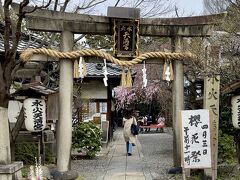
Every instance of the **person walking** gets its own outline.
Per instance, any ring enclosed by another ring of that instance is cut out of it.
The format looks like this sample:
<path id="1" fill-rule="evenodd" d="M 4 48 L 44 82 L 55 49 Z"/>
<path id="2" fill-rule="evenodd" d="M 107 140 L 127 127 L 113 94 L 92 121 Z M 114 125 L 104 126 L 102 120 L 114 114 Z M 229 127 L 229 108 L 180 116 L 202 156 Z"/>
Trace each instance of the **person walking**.
<path id="1" fill-rule="evenodd" d="M 131 133 L 131 125 L 133 124 L 137 125 L 136 119 L 133 115 L 132 117 L 132 110 L 128 109 L 126 109 L 125 111 L 124 109 L 123 120 L 124 128 L 123 133 L 124 139 L 126 143 L 126 145 L 127 155 L 130 156 L 132 155 L 132 145 L 133 147 L 136 143 L 136 136 Z"/>
<path id="2" fill-rule="evenodd" d="M 158 131 L 158 128 L 160 128 L 160 132 L 164 132 L 163 128 L 165 127 L 165 118 L 163 116 L 159 115 L 158 118 L 158 122 L 156 131 Z"/>

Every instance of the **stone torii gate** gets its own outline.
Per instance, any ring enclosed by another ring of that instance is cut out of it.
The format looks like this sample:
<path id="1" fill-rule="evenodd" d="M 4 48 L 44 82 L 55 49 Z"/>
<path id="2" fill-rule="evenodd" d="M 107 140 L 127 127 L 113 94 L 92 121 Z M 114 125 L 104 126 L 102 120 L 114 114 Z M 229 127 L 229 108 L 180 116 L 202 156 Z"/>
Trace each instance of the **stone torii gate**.
<path id="1" fill-rule="evenodd" d="M 72 51 L 74 41 L 73 37 L 74 33 L 81 34 L 93 34 L 112 35 L 111 18 L 104 16 L 85 15 L 69 13 L 58 12 L 47 10 L 38 10 L 33 13 L 26 15 L 27 28 L 31 30 L 53 32 L 57 32 L 61 33 L 61 49 L 63 52 Z M 211 35 L 214 25 L 216 25 L 216 19 L 222 18 L 224 14 L 217 14 L 219 15 L 198 16 L 194 17 L 174 18 L 144 18 L 140 19 L 139 35 L 144 36 L 148 36 L 169 37 L 172 41 L 172 52 L 181 52 L 183 37 L 206 37 Z M 73 66 L 72 61 L 61 59 L 60 64 L 59 100 L 59 120 L 57 132 L 57 169 L 60 173 L 65 174 L 70 171 L 70 160 L 72 125 L 72 101 L 73 79 Z M 174 167 L 181 167 L 181 146 L 179 138 L 180 137 L 179 110 L 184 110 L 184 96 L 183 63 L 179 60 L 175 60 L 173 65 L 174 73 L 174 78 L 172 91 L 173 117 L 173 128 L 174 132 L 173 139 L 173 151 Z M 36 55 L 31 59 L 43 61 L 47 57 Z"/>

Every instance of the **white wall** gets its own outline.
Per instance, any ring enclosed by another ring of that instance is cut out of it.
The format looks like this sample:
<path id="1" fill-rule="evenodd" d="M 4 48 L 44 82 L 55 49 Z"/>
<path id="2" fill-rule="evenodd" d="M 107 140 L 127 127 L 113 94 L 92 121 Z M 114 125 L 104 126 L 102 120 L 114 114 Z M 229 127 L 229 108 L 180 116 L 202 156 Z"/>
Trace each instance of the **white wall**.
<path id="1" fill-rule="evenodd" d="M 99 80 L 91 80 L 93 81 L 89 81 L 89 83 L 83 83 L 82 86 L 81 94 L 81 98 L 86 99 L 107 99 L 107 87 L 105 87 L 103 81 Z"/>

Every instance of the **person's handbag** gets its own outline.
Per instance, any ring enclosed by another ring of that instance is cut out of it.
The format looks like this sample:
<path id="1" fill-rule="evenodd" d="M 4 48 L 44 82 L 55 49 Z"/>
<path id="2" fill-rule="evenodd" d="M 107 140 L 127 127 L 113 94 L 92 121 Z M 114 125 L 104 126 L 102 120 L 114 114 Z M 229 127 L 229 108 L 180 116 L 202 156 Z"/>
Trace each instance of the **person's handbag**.
<path id="1" fill-rule="evenodd" d="M 138 135 L 139 131 L 139 127 L 133 123 L 131 125 L 131 133 L 134 135 Z"/>

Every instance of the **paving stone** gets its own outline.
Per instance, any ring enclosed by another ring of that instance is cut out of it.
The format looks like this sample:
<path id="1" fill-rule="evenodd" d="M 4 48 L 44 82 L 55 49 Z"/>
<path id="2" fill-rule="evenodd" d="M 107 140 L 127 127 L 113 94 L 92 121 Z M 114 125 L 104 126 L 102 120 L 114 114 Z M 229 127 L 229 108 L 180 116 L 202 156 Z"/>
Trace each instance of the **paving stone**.
<path id="1" fill-rule="evenodd" d="M 140 134 L 138 137 L 137 146 L 134 146 L 132 156 L 126 156 L 126 145 L 123 138 L 121 129 L 114 132 L 114 140 L 111 144 L 109 150 L 104 149 L 99 155 L 99 156 L 92 160 L 77 160 L 72 162 L 72 169 L 78 171 L 80 176 L 87 180 L 155 180 L 170 180 L 175 178 L 167 174 L 167 170 L 173 166 L 172 152 L 172 134 L 167 133 L 152 133 Z"/>
<path id="2" fill-rule="evenodd" d="M 125 174 L 123 175 L 115 175 L 109 176 L 105 176 L 104 180 L 125 180 Z"/>
<path id="3" fill-rule="evenodd" d="M 146 179 L 144 175 L 139 175 L 141 176 L 137 175 L 131 176 L 127 175 L 126 178 L 126 180 L 145 180 Z"/>

